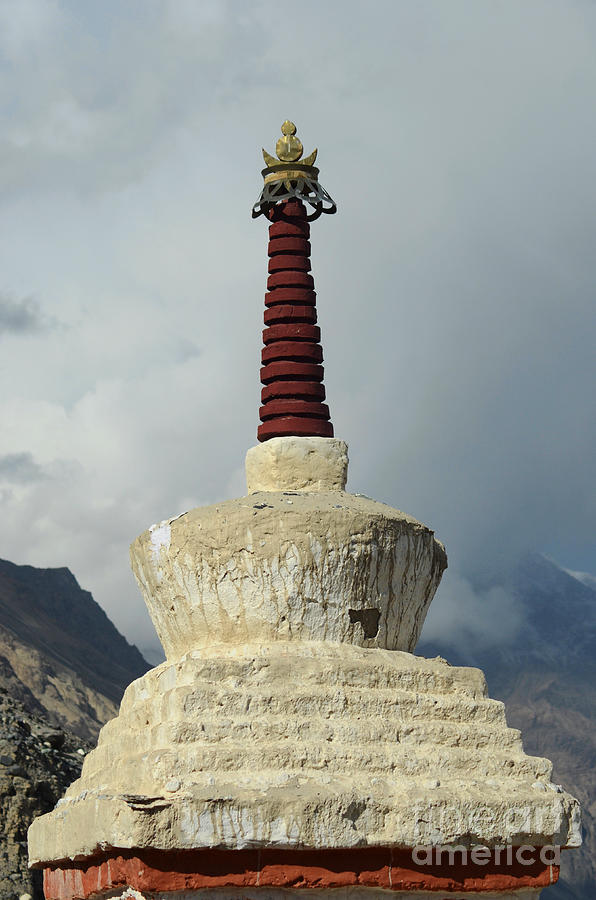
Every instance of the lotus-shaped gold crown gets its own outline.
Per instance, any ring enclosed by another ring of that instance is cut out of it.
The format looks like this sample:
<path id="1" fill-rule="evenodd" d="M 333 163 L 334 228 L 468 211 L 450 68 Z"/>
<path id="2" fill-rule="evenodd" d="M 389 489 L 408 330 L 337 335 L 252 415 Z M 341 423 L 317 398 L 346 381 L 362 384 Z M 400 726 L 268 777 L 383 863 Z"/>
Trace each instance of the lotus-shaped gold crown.
<path id="1" fill-rule="evenodd" d="M 296 198 L 312 207 L 314 211 L 308 216 L 309 220 L 316 219 L 323 213 L 336 213 L 336 204 L 318 181 L 319 171 L 314 165 L 318 152 L 316 148 L 307 158 L 302 159 L 303 149 L 302 143 L 296 135 L 296 125 L 289 120 L 285 120 L 281 127 L 282 135 L 276 143 L 276 158 L 264 149 L 262 151 L 266 167 L 262 172 L 265 184 L 259 198 L 253 207 L 252 214 L 254 218 L 262 214 L 267 215 L 272 207 L 291 198 Z"/>
<path id="2" fill-rule="evenodd" d="M 279 165 L 279 161 L 286 164 L 296 162 L 301 159 L 303 152 L 303 146 L 300 140 L 296 136 L 296 127 L 294 123 L 289 120 L 285 120 L 281 127 L 282 137 L 277 140 L 276 147 L 277 160 L 264 149 L 262 151 L 265 163 L 269 167 Z M 301 165 L 310 166 L 314 165 L 317 155 L 317 148 L 308 157 L 304 159 Z"/>

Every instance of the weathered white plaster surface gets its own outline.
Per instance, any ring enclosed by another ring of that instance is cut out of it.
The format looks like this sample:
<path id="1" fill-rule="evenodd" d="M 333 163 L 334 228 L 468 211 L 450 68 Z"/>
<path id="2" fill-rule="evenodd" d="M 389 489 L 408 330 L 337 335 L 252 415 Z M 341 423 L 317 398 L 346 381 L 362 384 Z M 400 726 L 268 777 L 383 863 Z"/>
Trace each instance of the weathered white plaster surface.
<path id="1" fill-rule="evenodd" d="M 348 448 L 346 442 L 332 438 L 310 437 L 283 437 L 268 440 L 248 450 L 246 457 L 246 468 L 247 490 L 249 494 L 255 491 L 320 490 L 344 491 L 346 485 L 348 466 Z"/>
<path id="2" fill-rule="evenodd" d="M 446 562 L 445 550 L 426 526 L 387 505 L 344 492 L 347 455 L 342 441 L 279 438 L 248 452 L 249 496 L 192 511 L 149 528 L 131 547 L 132 566 L 169 660 L 128 687 L 118 717 L 103 727 L 97 748 L 86 757 L 80 779 L 71 786 L 54 811 L 34 821 L 29 833 L 30 860 L 33 864 L 83 858 L 108 849 L 285 848 L 414 847 L 420 845 L 577 845 L 580 839 L 578 802 L 550 783 L 550 762 L 524 755 L 519 733 L 506 725 L 503 704 L 489 699 L 480 670 L 450 667 L 444 660 L 425 660 L 411 655 Z M 280 898 L 291 892 L 242 889 L 242 897 Z M 365 900 L 360 888 L 332 895 Z"/>
<path id="3" fill-rule="evenodd" d="M 174 660 L 188 651 L 218 643 L 237 644 L 249 641 L 284 641 L 323 640 L 392 649 L 413 650 L 446 563 L 445 551 L 427 527 L 401 512 L 374 500 L 337 491 L 287 492 L 268 491 L 194 510 L 142 534 L 131 546 L 132 566 L 167 657 Z"/>
<path id="4" fill-rule="evenodd" d="M 404 653 L 322 643 L 276 643 L 202 649 L 174 663 L 164 663 L 127 688 L 118 717 L 103 728 L 97 748 L 86 757 L 81 778 L 71 786 L 55 811 L 35 821 L 28 837 L 32 862 L 91 855 L 101 847 L 179 849 L 202 847 L 242 848 L 255 846 L 316 848 L 450 844 L 576 845 L 579 841 L 578 802 L 549 783 L 550 762 L 524 755 L 519 732 L 506 726 L 503 704 L 489 699 L 480 670 L 451 667 L 441 659 L 427 660 Z"/>

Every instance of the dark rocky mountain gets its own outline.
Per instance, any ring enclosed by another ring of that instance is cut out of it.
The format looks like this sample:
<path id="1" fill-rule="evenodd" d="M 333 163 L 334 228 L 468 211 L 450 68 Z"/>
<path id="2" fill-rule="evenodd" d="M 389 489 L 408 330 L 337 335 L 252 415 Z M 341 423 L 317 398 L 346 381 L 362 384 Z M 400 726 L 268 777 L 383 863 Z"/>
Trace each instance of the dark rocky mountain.
<path id="1" fill-rule="evenodd" d="M 506 701 L 508 724 L 521 730 L 526 753 L 549 758 L 554 764 L 553 781 L 561 784 L 582 802 L 584 842 L 582 849 L 563 854 L 560 883 L 544 892 L 547 900 L 592 900 L 596 895 L 596 591 L 587 578 L 585 584 L 542 556 L 535 554 L 527 557 L 503 579 L 503 585 L 514 598 L 523 619 L 523 625 L 513 640 L 503 646 L 453 646 L 452 642 L 420 642 L 415 653 L 426 656 L 441 655 L 453 664 L 478 666 L 485 672 L 491 696 Z"/>
<path id="2" fill-rule="evenodd" d="M 0 560 L 0 684 L 32 713 L 46 716 L 49 722 L 68 729 L 86 739 L 94 740 L 102 724 L 116 714 L 119 701 L 126 686 L 150 668 L 137 649 L 125 640 L 90 594 L 81 589 L 68 568 L 40 569 Z"/>
<path id="3" fill-rule="evenodd" d="M 70 783 L 79 775 L 84 753 L 91 747 L 101 726 L 115 715 L 125 687 L 150 668 L 137 649 L 124 639 L 89 593 L 81 589 L 69 569 L 41 569 L 0 561 L 0 810 L 0 900 L 14 900 L 27 894 L 34 900 L 43 900 L 40 873 L 29 872 L 27 865 L 27 829 L 33 818 L 52 809 Z"/>

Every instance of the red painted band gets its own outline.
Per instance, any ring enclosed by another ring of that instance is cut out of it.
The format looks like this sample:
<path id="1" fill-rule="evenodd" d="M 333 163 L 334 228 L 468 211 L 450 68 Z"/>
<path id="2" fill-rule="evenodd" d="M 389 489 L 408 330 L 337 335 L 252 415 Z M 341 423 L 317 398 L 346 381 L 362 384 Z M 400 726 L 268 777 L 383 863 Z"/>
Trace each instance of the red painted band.
<path id="1" fill-rule="evenodd" d="M 273 418 L 291 416 L 311 417 L 329 420 L 330 417 L 328 405 L 317 402 L 309 401 L 303 399 L 283 398 L 278 399 L 272 399 L 260 408 L 259 413 L 260 418 L 263 422 Z"/>
<path id="2" fill-rule="evenodd" d="M 334 437 L 333 427 L 331 423 L 322 419 L 312 418 L 303 418 L 295 416 L 288 416 L 265 421 L 257 428 L 257 439 L 262 442 L 273 437 L 304 436 Z"/>
<path id="3" fill-rule="evenodd" d="M 310 257 L 301 255 L 289 255 L 284 254 L 277 256 L 273 256 L 269 259 L 268 268 L 269 273 L 285 271 L 298 271 L 309 272 L 311 268 Z"/>
<path id="4" fill-rule="evenodd" d="M 268 290 L 278 287 L 300 287 L 314 290 L 314 280 L 312 276 L 304 272 L 296 271 L 281 271 L 270 275 L 267 281 L 267 286 Z"/>
<path id="5" fill-rule="evenodd" d="M 291 398 L 298 398 L 321 401 L 325 399 L 325 388 L 322 383 L 303 381 L 277 381 L 264 386 L 261 391 L 261 399 L 262 403 L 275 399 L 284 397 Z"/>
<path id="6" fill-rule="evenodd" d="M 266 325 L 270 325 L 283 322 L 292 322 L 303 321 L 311 324 L 315 324 L 317 320 L 317 314 L 314 306 L 286 304 L 280 304 L 266 308 L 264 314 L 264 321 Z"/>
<path id="7" fill-rule="evenodd" d="M 294 219 L 293 221 L 278 221 L 269 226 L 269 240 L 271 241 L 279 238 L 292 237 L 301 237 L 308 240 L 310 233 L 310 228 L 309 223 L 305 220 Z"/>
<path id="8" fill-rule="evenodd" d="M 262 348 L 261 357 L 263 364 L 280 360 L 289 360 L 301 362 L 321 363 L 323 359 L 322 347 L 318 344 L 311 343 L 306 341 L 277 341 Z"/>
<path id="9" fill-rule="evenodd" d="M 289 237 L 276 237 L 269 242 L 268 253 L 271 256 L 275 254 L 288 253 L 295 253 L 309 257 L 311 252 L 311 246 L 309 241 L 302 237 L 293 236 Z"/>
<path id="10" fill-rule="evenodd" d="M 269 326 L 263 330 L 263 343 L 266 345 L 274 341 L 294 340 L 305 341 L 307 340 L 318 344 L 320 338 L 320 327 L 313 325 L 299 322 L 297 323 L 284 323 Z"/>
<path id="11" fill-rule="evenodd" d="M 274 221 L 288 217 L 295 217 L 306 221 L 306 209 L 302 202 L 296 198 L 292 198 L 276 205 L 269 210 L 268 215 L 271 221 Z"/>
<path id="12" fill-rule="evenodd" d="M 283 303 L 284 304 L 290 303 L 304 305 L 315 305 L 316 299 L 316 294 L 314 290 L 301 287 L 276 287 L 274 290 L 265 294 L 265 305 L 270 306 Z"/>
<path id="13" fill-rule="evenodd" d="M 516 860 L 512 866 L 498 865 L 493 858 L 485 866 L 430 865 L 418 866 L 413 862 L 411 851 L 381 847 L 344 850 L 299 851 L 270 849 L 231 851 L 211 850 L 177 851 L 112 851 L 112 855 L 75 863 L 65 863 L 60 867 L 44 869 L 44 889 L 46 900 L 85 900 L 93 894 L 129 888 L 140 891 L 164 892 L 218 888 L 266 887 L 323 890 L 356 886 L 394 891 L 448 892 L 457 894 L 514 891 L 547 887 L 558 880 L 559 867 L 538 862 L 523 867 Z M 444 900 L 439 892 L 436 900 Z"/>
<path id="14" fill-rule="evenodd" d="M 262 383 L 266 385 L 271 382 L 280 379 L 293 380 L 302 379 L 306 381 L 316 381 L 320 382 L 323 380 L 324 370 L 323 366 L 319 365 L 304 363 L 298 363 L 291 361 L 286 360 L 270 363 L 260 369 L 260 379 Z"/>
<path id="15" fill-rule="evenodd" d="M 271 221 L 267 288 L 263 338 L 261 381 L 265 386 L 262 392 L 261 424 L 257 433 L 258 441 L 264 441 L 277 436 L 333 436 L 328 407 L 320 402 L 326 396 L 322 385 L 323 367 L 318 365 L 323 359 L 319 329 L 316 324 L 314 280 L 308 273 L 311 267 L 309 235 L 305 205 L 300 200 L 290 200 L 272 207 L 267 214 Z M 288 385 L 303 384 L 298 390 Z"/>

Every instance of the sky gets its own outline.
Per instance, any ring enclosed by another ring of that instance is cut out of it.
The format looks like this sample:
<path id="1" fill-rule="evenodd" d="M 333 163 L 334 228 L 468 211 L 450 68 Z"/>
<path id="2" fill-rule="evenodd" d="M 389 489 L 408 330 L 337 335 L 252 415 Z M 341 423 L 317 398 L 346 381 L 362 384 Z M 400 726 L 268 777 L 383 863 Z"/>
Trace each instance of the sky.
<path id="1" fill-rule="evenodd" d="M 426 522 L 446 546 L 450 563 L 428 624 L 428 636 L 473 622 L 480 639 L 503 641 L 516 625 L 516 610 L 499 577 L 525 551 L 544 552 L 570 570 L 596 573 L 596 352 L 596 116 L 596 3 L 591 0 L 368 0 L 303 0 L 299 6 L 230 0 L 0 0 L 0 556 L 21 564 L 69 567 L 125 634 L 151 656 L 158 643 L 128 565 L 128 545 L 148 525 L 196 506 L 244 493 L 244 454 L 256 441 L 263 297 L 266 278 L 266 225 L 249 214 L 261 188 L 262 146 L 273 152 L 283 119 L 294 120 L 307 154 L 317 145 L 321 182 L 337 202 L 338 214 L 313 223 L 312 258 L 325 356 L 327 393 L 336 435 L 350 444 L 350 489 L 384 500 Z"/>

